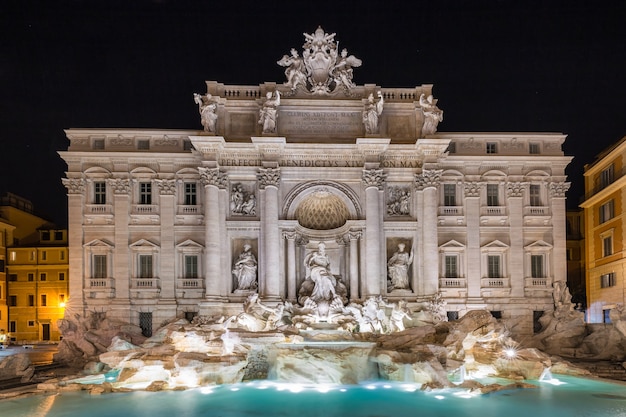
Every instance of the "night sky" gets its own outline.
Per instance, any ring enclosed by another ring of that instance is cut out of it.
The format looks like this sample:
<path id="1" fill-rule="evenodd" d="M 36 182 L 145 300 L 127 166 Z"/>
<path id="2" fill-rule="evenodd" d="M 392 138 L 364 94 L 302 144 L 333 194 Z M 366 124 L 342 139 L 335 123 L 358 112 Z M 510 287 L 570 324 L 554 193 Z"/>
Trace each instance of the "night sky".
<path id="1" fill-rule="evenodd" d="M 205 80 L 240 85 L 257 85 L 266 81 L 285 82 L 284 69 L 275 63 L 293 47 L 301 51 L 303 32 L 313 33 L 319 25 L 364 63 L 353 72 L 356 84 L 374 83 L 384 87 L 408 87 L 434 83 L 433 92 L 444 115 L 439 132 L 561 132 L 569 135 L 563 150 L 575 158 L 567 172 L 573 185 L 568 195 L 568 207 L 577 207 L 582 191 L 583 166 L 593 161 L 597 153 L 626 135 L 626 112 L 621 103 L 626 100 L 626 2 L 622 1 L 383 1 L 186 1 L 182 0 L 140 1 L 15 1 L 0 3 L 0 192 L 13 192 L 32 200 L 38 213 L 62 226 L 66 225 L 66 191 L 61 182 L 66 166 L 56 152 L 68 148 L 63 128 L 143 128 L 202 129 L 192 93 L 206 93 Z"/>

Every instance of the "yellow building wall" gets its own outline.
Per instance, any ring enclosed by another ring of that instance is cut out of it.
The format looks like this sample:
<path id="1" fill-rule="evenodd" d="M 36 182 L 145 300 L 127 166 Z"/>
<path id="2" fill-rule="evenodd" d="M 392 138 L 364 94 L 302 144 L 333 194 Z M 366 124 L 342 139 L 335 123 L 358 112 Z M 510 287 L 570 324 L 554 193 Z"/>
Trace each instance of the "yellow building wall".
<path id="1" fill-rule="evenodd" d="M 626 270 L 625 248 L 626 238 L 624 232 L 625 228 L 624 201 L 626 194 L 626 179 L 623 175 L 626 152 L 626 141 L 622 140 L 618 146 L 613 148 L 591 166 L 586 168 L 585 177 L 585 193 L 586 201 L 580 206 L 584 208 L 585 222 L 586 282 L 588 312 L 588 321 L 593 323 L 604 322 L 608 320 L 608 311 L 626 302 L 625 286 Z M 613 199 L 614 216 L 601 224 L 600 216 L 601 206 Z M 603 236 L 612 235 L 613 243 L 613 254 L 608 256 L 603 256 Z M 602 186 L 602 172 L 611 166 L 613 167 L 613 180 L 609 185 Z M 602 288 L 601 282 L 603 274 L 614 274 L 614 285 Z"/>
<path id="2" fill-rule="evenodd" d="M 60 340 L 61 335 L 56 322 L 64 316 L 64 304 L 67 300 L 69 293 L 69 274 L 68 253 L 67 247 L 50 247 L 38 248 L 30 247 L 28 248 L 10 248 L 8 269 L 9 281 L 9 297 L 15 301 L 15 305 L 9 305 L 9 329 L 14 322 L 15 331 L 11 333 L 11 337 L 19 343 L 45 340 L 56 341 Z"/>

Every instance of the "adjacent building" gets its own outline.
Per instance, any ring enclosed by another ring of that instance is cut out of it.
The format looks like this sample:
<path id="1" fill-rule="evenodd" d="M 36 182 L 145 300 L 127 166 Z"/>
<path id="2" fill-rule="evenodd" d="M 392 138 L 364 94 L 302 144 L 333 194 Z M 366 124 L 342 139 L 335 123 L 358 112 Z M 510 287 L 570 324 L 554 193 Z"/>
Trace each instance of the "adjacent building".
<path id="1" fill-rule="evenodd" d="M 626 137 L 599 155 L 594 162 L 585 167 L 585 195 L 583 203 L 579 206 L 584 209 L 586 265 L 587 273 L 586 281 L 588 312 L 588 321 L 592 323 L 610 322 L 610 311 L 623 305 L 625 301 L 625 253 L 624 219 L 625 221 L 623 201 L 626 194 L 626 181 L 625 175 Z"/>
<path id="2" fill-rule="evenodd" d="M 13 342 L 58 341 L 61 336 L 56 322 L 64 316 L 66 299 L 69 293 L 69 270 L 67 236 L 67 230 L 59 228 L 34 213 L 32 204 L 27 200 L 13 194 L 8 194 L 0 200 L 0 216 L 9 226 L 4 232 L 4 250 L 0 256 L 5 265 L 2 271 L 5 278 L 0 284 L 6 303 L 6 310 L 2 310 L 2 325 L 0 329 L 5 329 Z"/>
<path id="3" fill-rule="evenodd" d="M 302 54 L 292 52 L 277 63 L 285 67 L 286 82 L 244 86 L 207 81 L 207 93 L 194 95 L 204 130 L 104 129 L 68 129 L 69 149 L 59 153 L 66 163 L 69 216 L 70 307 L 83 317 L 99 312 L 141 326 L 146 335 L 165 321 L 177 317 L 236 314 L 248 296 L 256 292 L 265 303 L 287 301 L 299 303 L 310 288 L 309 255 L 323 245 L 330 262 L 329 268 L 346 303 L 378 295 L 390 301 L 406 300 L 416 310 L 441 294 L 449 320 L 475 309 L 487 309 L 508 322 L 514 335 L 529 335 L 537 331 L 538 317 L 554 308 L 553 287 L 566 282 L 566 167 L 571 160 L 561 149 L 566 135 L 551 133 L 437 133 L 443 114 L 432 94 L 432 84 L 408 88 L 386 88 L 374 84 L 354 85 L 351 72 L 362 62 L 344 50 L 339 54 L 334 36 L 320 29 L 306 36 Z"/>

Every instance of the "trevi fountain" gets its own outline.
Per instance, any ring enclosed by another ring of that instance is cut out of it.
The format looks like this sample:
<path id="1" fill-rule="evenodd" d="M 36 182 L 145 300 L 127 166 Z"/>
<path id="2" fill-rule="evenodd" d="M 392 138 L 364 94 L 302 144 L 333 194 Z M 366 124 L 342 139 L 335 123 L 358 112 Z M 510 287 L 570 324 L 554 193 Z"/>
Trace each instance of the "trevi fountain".
<path id="1" fill-rule="evenodd" d="M 406 167 L 423 167 L 418 198 L 409 186 L 389 186 L 385 210 L 378 207 L 379 189 L 387 174 L 380 168 L 380 149 L 390 145 L 371 138 L 383 132 L 394 134 L 385 112 L 395 112 L 394 93 L 356 87 L 351 78 L 362 60 L 337 49 L 333 37 L 321 29 L 306 35 L 305 54 L 301 57 L 294 48 L 277 63 L 285 69 L 286 82 L 261 96 L 252 124 L 264 136 L 290 131 L 280 120 L 291 120 L 281 107 L 301 96 L 312 100 L 343 95 L 347 107 L 356 96 L 360 110 L 349 113 L 349 135 L 365 134 L 355 172 L 366 181 L 367 209 L 387 219 L 363 218 L 359 193 L 330 180 L 299 188 L 287 195 L 302 206 L 283 210 L 288 215 L 325 199 L 339 205 L 318 231 L 313 218 L 307 228 L 288 219 L 277 222 L 266 213 L 281 176 L 289 181 L 289 166 L 280 160 L 260 172 L 274 175 L 263 194 L 253 191 L 247 165 L 230 167 L 248 181 L 232 182 L 229 199 L 223 200 L 226 187 L 217 184 L 212 196 L 220 200 L 204 221 L 215 225 L 218 234 L 207 233 L 206 277 L 227 270 L 229 286 L 208 280 L 204 285 L 191 277 L 169 291 L 163 278 L 159 286 L 162 299 L 167 291 L 185 308 L 194 307 L 193 294 L 207 293 L 198 309 L 187 315 L 168 304 L 172 317 L 161 320 L 148 337 L 144 328 L 121 317 L 108 311 L 111 293 L 126 291 L 137 296 L 134 303 L 159 318 L 160 300 L 146 298 L 144 288 L 153 292 L 154 279 L 144 279 L 139 288 L 111 284 L 111 278 L 87 277 L 71 285 L 86 297 L 78 309 L 71 301 L 59 326 L 63 336 L 55 361 L 77 370 L 71 375 L 39 383 L 36 396 L 0 400 L 3 416 L 22 415 L 45 416 L 174 416 L 293 416 L 505 415 L 510 416 L 626 415 L 626 388 L 590 378 L 590 373 L 571 360 L 625 360 L 626 319 L 616 310 L 612 326 L 590 332 L 572 302 L 563 278 L 526 280 L 543 314 L 539 320 L 541 330 L 533 334 L 509 324 L 513 322 L 496 318 L 479 297 L 508 295 L 506 279 L 484 279 L 468 284 L 462 274 L 438 281 L 437 259 L 444 254 L 452 272 L 466 263 L 468 270 L 480 267 L 474 256 L 525 250 L 514 238 L 497 238 L 481 247 L 470 238 L 446 238 L 438 247 L 432 241 L 438 224 L 452 230 L 466 221 L 459 207 L 450 206 L 437 217 L 428 214 L 437 207 L 430 193 L 438 183 L 449 140 L 441 146 L 429 141 L 444 117 L 431 94 L 414 98 L 421 129 L 417 147 L 420 160 Z M 195 94 L 206 138 L 212 138 L 222 127 L 224 98 Z M 78 250 L 93 251 L 102 260 L 119 251 L 104 238 L 77 242 Z M 0 363 L 0 376 L 12 371 L 27 380 L 33 371 L 22 358 Z M 559 244 L 537 240 L 527 245 L 528 254 L 562 254 Z M 236 220 L 251 230 L 261 211 L 267 236 L 240 234 Z M 498 206 L 481 217 L 481 225 L 495 221 L 495 228 L 507 221 Z M 83 222 L 94 230 L 106 230 L 111 221 L 97 213 Z M 70 197 L 70 220 L 74 198 L 83 191 L 79 177 L 66 179 Z M 192 230 L 195 213 L 187 202 L 188 214 L 177 217 L 183 230 Z M 130 249 L 154 254 L 156 246 L 145 238 Z M 178 246 L 194 256 L 201 249 L 192 237 Z M 562 204 L 564 182 L 558 178 L 549 191 Z M 469 207 L 483 183 L 473 182 L 479 188 L 465 187 Z M 268 152 L 286 152 L 288 145 L 268 142 Z M 522 191 L 509 183 L 509 199 L 518 201 Z M 286 293 L 266 277 L 281 274 Z M 287 251 L 279 243 L 278 226 L 288 238 Z M 125 188 L 114 178 L 116 202 Z M 82 146 L 79 133 L 71 134 L 72 147 Z M 158 181 L 163 196 L 170 196 L 173 189 Z M 508 290 L 523 294 L 519 278 Z M 138 214 L 131 222 L 139 229 L 145 216 Z M 541 209 L 537 218 L 543 227 L 549 220 Z M 423 216 L 415 221 L 414 210 L 423 203 Z M 223 222 L 211 213 L 227 213 L 232 217 Z M 353 175 L 351 166 L 340 171 L 345 178 Z M 218 149 L 210 146 L 201 152 L 205 157 Z M 464 300 L 464 291 L 481 291 Z M 219 236 L 232 238 L 230 245 L 224 245 Z M 349 234 L 349 242 L 331 231 Z M 206 141 L 191 139 L 195 146 L 204 146 Z M 309 188 L 314 199 L 303 197 Z M 127 233 L 127 223 L 118 232 Z"/>

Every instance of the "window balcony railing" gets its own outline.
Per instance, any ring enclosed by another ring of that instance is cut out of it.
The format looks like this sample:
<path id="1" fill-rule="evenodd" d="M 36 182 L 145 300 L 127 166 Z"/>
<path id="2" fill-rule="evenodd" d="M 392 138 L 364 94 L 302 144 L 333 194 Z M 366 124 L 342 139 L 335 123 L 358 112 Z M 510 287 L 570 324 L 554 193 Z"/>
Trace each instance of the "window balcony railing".
<path id="1" fill-rule="evenodd" d="M 131 281 L 131 288 L 141 290 L 143 289 L 148 290 L 156 290 L 160 289 L 159 282 L 159 278 L 133 278 Z"/>
<path id="2" fill-rule="evenodd" d="M 528 277 L 526 278 L 525 279 L 525 287 L 527 288 L 546 289 L 550 285 L 552 280 L 549 278 L 538 278 Z"/>
<path id="3" fill-rule="evenodd" d="M 158 205 L 144 204 L 137 204 L 132 206 L 132 213 L 134 214 L 145 215 L 158 214 Z"/>
<path id="4" fill-rule="evenodd" d="M 114 282 L 113 278 L 90 278 L 87 280 L 87 284 L 89 288 L 89 289 L 96 290 L 100 289 L 105 290 L 114 288 Z"/>
<path id="5" fill-rule="evenodd" d="M 178 214 L 181 215 L 196 215 L 201 214 L 201 206 L 197 205 L 179 205 L 178 208 Z"/>
<path id="6" fill-rule="evenodd" d="M 484 288 L 508 288 L 510 283 L 509 282 L 509 278 L 482 278 L 481 281 L 481 287 Z"/>
<path id="7" fill-rule="evenodd" d="M 549 216 L 550 214 L 550 207 L 544 206 L 525 206 L 523 212 L 525 217 L 526 216 Z"/>
<path id="8" fill-rule="evenodd" d="M 112 205 L 108 204 L 87 204 L 85 207 L 85 214 L 93 214 L 97 215 L 112 214 L 113 212 Z"/>
<path id="9" fill-rule="evenodd" d="M 198 278 L 181 278 L 177 280 L 177 288 L 182 289 L 203 289 L 204 285 L 204 279 Z"/>
<path id="10" fill-rule="evenodd" d="M 463 214 L 463 206 L 440 206 L 438 212 L 439 216 L 462 216 Z"/>
<path id="11" fill-rule="evenodd" d="M 466 280 L 463 278 L 440 278 L 439 281 L 439 287 L 442 288 L 465 288 L 466 286 Z"/>
<path id="12" fill-rule="evenodd" d="M 485 206 L 481 207 L 481 216 L 505 216 L 506 214 L 506 206 Z"/>

